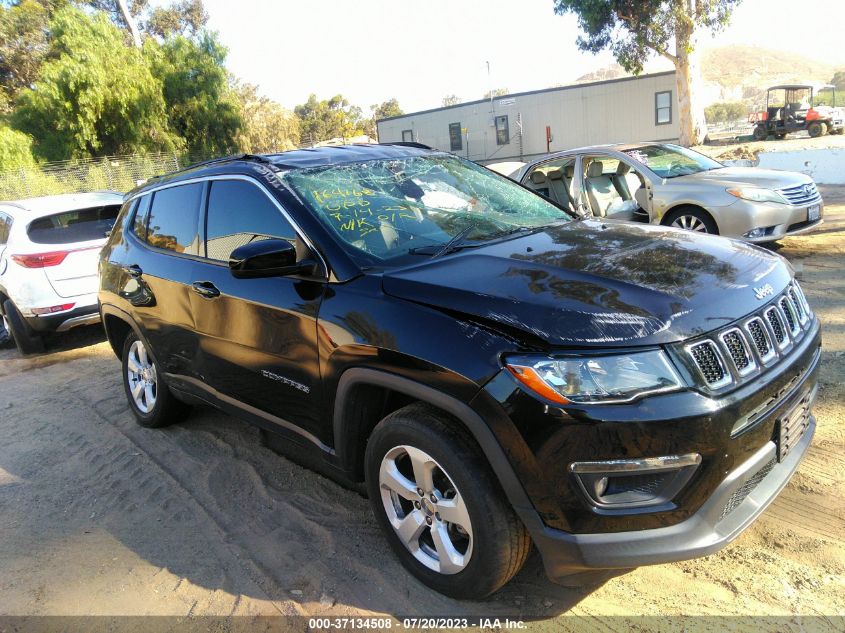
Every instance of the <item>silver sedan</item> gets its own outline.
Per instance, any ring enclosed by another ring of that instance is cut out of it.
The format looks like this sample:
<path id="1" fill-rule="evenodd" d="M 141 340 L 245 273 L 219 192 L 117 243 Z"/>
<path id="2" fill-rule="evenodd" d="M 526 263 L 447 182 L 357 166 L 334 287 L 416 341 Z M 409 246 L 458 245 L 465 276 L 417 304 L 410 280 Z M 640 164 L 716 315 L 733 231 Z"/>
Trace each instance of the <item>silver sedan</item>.
<path id="1" fill-rule="evenodd" d="M 813 180 L 804 174 L 795 172 L 726 166 L 697 152 L 673 144 L 643 143 L 586 147 L 547 155 L 530 163 L 503 163 L 486 166 L 519 182 L 564 206 L 571 207 L 581 215 L 638 221 L 739 238 L 753 242 L 768 242 L 813 229 L 822 223 L 823 201 Z"/>

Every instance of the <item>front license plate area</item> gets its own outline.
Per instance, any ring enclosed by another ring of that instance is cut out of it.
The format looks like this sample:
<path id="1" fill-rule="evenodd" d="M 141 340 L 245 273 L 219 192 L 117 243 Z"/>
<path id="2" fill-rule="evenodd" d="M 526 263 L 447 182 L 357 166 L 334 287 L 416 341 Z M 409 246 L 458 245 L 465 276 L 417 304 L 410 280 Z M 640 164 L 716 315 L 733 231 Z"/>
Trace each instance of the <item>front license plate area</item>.
<path id="1" fill-rule="evenodd" d="M 812 222 L 820 219 L 821 208 L 820 205 L 813 205 L 808 208 L 808 221 Z"/>
<path id="2" fill-rule="evenodd" d="M 779 435 L 777 456 L 779 462 L 783 461 L 790 451 L 800 440 L 809 425 L 810 411 L 810 395 L 807 394 L 784 416 L 779 421 Z"/>

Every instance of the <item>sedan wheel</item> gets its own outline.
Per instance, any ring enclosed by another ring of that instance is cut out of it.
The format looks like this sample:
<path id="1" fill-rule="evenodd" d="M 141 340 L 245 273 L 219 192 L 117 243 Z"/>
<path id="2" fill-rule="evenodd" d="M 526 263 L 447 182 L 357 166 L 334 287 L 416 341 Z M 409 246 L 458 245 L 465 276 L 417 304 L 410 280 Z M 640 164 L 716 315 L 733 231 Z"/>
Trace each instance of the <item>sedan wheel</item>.
<path id="1" fill-rule="evenodd" d="M 707 227 L 701 219 L 693 215 L 681 215 L 672 222 L 671 226 L 688 230 L 705 233 L 708 233 Z"/>
<path id="2" fill-rule="evenodd" d="M 426 452 L 410 446 L 397 446 L 384 455 L 379 472 L 381 498 L 388 520 L 407 549 L 420 563 L 440 574 L 449 575 L 461 572 L 469 564 L 473 548 L 473 529 L 465 502 L 446 471 Z"/>

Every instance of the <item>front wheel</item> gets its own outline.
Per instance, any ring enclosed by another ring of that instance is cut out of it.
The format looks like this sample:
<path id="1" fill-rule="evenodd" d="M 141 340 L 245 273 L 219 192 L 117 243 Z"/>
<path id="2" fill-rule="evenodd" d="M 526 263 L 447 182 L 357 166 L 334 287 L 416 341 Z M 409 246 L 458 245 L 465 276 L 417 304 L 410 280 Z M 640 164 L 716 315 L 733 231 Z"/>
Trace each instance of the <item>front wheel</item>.
<path id="1" fill-rule="evenodd" d="M 125 391 L 130 408 L 141 426 L 152 428 L 158 428 L 181 421 L 190 413 L 190 407 L 176 399 L 163 380 L 158 364 L 142 340 L 133 331 L 127 337 L 124 343 L 122 358 L 123 380 Z"/>
<path id="2" fill-rule="evenodd" d="M 823 136 L 827 134 L 827 125 L 823 122 L 815 121 L 810 124 L 808 128 L 808 132 L 811 137 L 815 138 Z"/>
<path id="3" fill-rule="evenodd" d="M 479 599 L 488 596 L 506 584 L 522 567 L 530 550 L 531 538 L 507 501 L 485 459 L 459 422 L 424 404 L 413 404 L 393 413 L 379 423 L 368 441 L 365 464 L 368 495 L 375 516 L 392 548 L 406 568 L 426 585 L 452 598 Z"/>
<path id="4" fill-rule="evenodd" d="M 710 234 L 718 234 L 718 228 L 715 222 L 709 214 L 702 210 L 692 207 L 687 207 L 675 210 L 671 212 L 664 218 L 663 223 L 665 225 L 692 231 Z"/>
<path id="5" fill-rule="evenodd" d="M 753 133 L 753 138 L 758 141 L 765 141 L 768 136 L 768 130 L 765 125 L 759 125 L 754 128 Z"/>

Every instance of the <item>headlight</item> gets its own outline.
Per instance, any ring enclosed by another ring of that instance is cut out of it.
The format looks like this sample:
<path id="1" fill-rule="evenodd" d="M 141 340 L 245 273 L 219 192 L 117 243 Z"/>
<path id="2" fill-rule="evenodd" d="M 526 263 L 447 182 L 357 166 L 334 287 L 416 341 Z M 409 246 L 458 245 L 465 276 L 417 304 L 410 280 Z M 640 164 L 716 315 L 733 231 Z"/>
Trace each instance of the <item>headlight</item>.
<path id="1" fill-rule="evenodd" d="M 546 399 L 560 404 L 577 403 L 589 403 L 604 404 L 629 402 L 647 394 L 679 390 L 684 384 L 663 351 L 656 350 L 637 353 L 596 356 L 573 356 L 554 358 L 512 357 L 507 360 L 506 367 L 524 386 Z"/>
<path id="2" fill-rule="evenodd" d="M 777 192 L 770 189 L 750 187 L 744 187 L 742 188 L 734 188 L 725 190 L 730 194 L 741 199 L 757 202 L 771 202 L 783 204 L 787 204 L 787 201 Z"/>

